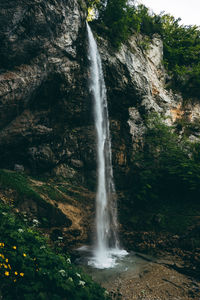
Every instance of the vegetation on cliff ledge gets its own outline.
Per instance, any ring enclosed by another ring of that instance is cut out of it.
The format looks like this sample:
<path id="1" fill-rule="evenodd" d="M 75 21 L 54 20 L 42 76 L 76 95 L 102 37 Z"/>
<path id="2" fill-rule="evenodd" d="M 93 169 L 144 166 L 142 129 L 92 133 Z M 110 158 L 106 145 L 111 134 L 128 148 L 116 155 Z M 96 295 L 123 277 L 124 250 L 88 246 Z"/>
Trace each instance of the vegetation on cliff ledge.
<path id="1" fill-rule="evenodd" d="M 159 34 L 163 40 L 164 50 L 164 63 L 168 71 L 171 78 L 170 83 L 172 88 L 180 91 L 187 97 L 199 98 L 200 90 L 200 31 L 198 27 L 190 25 L 188 26 L 178 24 L 180 20 L 168 14 L 162 14 L 158 15 L 151 12 L 148 8 L 143 5 L 129 5 L 126 0 L 110 0 L 108 1 L 102 0 L 100 1 L 90 1 L 91 5 L 98 10 L 98 18 L 92 22 L 97 25 L 96 26 L 98 33 L 107 37 L 114 48 L 118 49 L 122 43 L 126 42 L 130 35 L 139 33 L 144 34 L 144 41 L 141 45 L 143 49 L 147 48 L 150 41 L 154 34 Z"/>

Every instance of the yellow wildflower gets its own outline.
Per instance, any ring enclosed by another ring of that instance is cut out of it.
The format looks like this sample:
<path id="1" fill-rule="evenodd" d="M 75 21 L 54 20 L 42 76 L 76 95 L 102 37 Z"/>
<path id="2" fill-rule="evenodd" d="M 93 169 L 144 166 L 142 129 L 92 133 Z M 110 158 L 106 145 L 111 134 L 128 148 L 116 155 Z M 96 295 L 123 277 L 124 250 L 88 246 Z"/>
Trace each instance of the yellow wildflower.
<path id="1" fill-rule="evenodd" d="M 5 264 L 4 263 L 4 268 L 8 269 L 7 268 L 9 267 Z"/>
<path id="2" fill-rule="evenodd" d="M 16 246 L 13 246 L 13 249 L 16 250 Z"/>
<path id="3" fill-rule="evenodd" d="M 24 273 L 23 274 L 22 272 L 18 274 L 22 277 L 24 276 Z"/>
<path id="4" fill-rule="evenodd" d="M 23 255 L 25 258 L 27 256 L 24 252 Z"/>
<path id="5" fill-rule="evenodd" d="M 7 271 L 5 271 L 5 276 L 9 276 L 9 272 Z"/>
<path id="6" fill-rule="evenodd" d="M 16 271 L 13 273 L 16 275 L 18 275 L 18 272 Z"/>
<path id="7" fill-rule="evenodd" d="M 4 243 L 0 243 L 0 247 L 4 247 L 5 244 Z"/>
<path id="8" fill-rule="evenodd" d="M 5 261 L 8 263 L 8 259 L 6 257 Z"/>

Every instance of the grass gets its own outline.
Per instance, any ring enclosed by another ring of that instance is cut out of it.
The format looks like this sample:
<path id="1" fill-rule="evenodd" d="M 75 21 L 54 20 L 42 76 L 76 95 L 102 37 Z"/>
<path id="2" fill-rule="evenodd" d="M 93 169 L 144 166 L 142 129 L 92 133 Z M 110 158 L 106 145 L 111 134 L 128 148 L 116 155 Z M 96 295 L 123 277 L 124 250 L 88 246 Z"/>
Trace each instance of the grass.
<path id="1" fill-rule="evenodd" d="M 44 184 L 45 185 L 34 187 L 36 188 L 38 192 L 44 193 L 46 195 L 51 199 L 57 201 L 63 201 L 63 197 L 59 191 L 53 186 L 48 185 Z"/>
<path id="2" fill-rule="evenodd" d="M 73 199 L 82 203 L 88 203 L 88 198 L 89 194 L 88 190 L 83 187 L 77 186 L 72 184 L 67 181 L 61 182 L 57 182 L 52 180 L 50 181 L 46 178 L 40 178 L 40 184 L 36 184 L 39 178 L 35 178 L 29 177 L 23 173 L 2 169 L 0 169 L 0 188 L 3 190 L 7 189 L 11 189 L 17 193 L 15 197 L 17 202 L 23 201 L 23 199 L 31 199 L 39 203 L 44 203 L 45 201 L 42 196 L 43 195 L 55 201 L 72 204 L 73 203 Z M 70 198 L 72 199 L 70 202 Z M 34 179 L 34 181 L 31 180 Z"/>
<path id="3" fill-rule="evenodd" d="M 27 177 L 23 174 L 17 172 L 6 170 L 1 169 L 0 172 L 0 187 L 4 189 L 7 188 L 8 188 L 12 189 L 16 191 L 18 195 L 18 199 L 19 201 L 20 197 L 26 198 L 30 198 L 37 201 L 43 201 L 43 200 L 40 196 L 31 186 Z"/>

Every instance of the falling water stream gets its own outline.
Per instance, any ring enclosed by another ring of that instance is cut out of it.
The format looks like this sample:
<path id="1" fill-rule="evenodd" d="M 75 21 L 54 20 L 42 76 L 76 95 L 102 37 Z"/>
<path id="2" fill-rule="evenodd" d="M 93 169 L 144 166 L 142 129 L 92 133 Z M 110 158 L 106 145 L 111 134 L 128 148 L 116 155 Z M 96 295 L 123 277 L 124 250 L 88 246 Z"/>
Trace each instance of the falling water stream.
<path id="1" fill-rule="evenodd" d="M 90 63 L 90 77 L 89 86 L 94 102 L 94 116 L 97 141 L 97 182 L 96 205 L 96 240 L 92 258 L 89 262 L 90 265 L 100 269 L 113 267 L 116 263 L 116 259 L 127 254 L 126 250 L 121 250 L 119 246 L 119 240 L 117 232 L 118 227 L 117 218 L 117 202 L 114 182 L 113 179 L 112 158 L 111 149 L 111 142 L 109 128 L 109 123 L 107 103 L 107 94 L 104 79 L 101 58 L 92 32 L 89 25 L 87 23 L 88 41 L 88 56 Z"/>
<path id="2" fill-rule="evenodd" d="M 118 235 L 117 210 L 117 201 L 113 177 L 111 146 L 111 142 L 109 130 L 109 124 L 106 89 L 100 55 L 98 51 L 97 45 L 89 25 L 87 23 L 88 41 L 88 56 L 90 63 L 90 77 L 89 86 L 94 102 L 94 116 L 97 141 L 97 182 L 96 205 L 96 236 L 94 245 L 92 248 L 85 246 L 80 248 L 76 259 L 76 263 L 82 266 L 86 273 L 90 274 L 94 280 L 98 282 L 108 290 L 120 290 L 121 285 L 124 280 L 128 282 L 135 277 L 139 277 L 141 273 L 148 272 L 151 270 L 151 264 L 154 260 L 154 258 L 136 253 L 132 252 L 128 253 L 120 248 Z"/>

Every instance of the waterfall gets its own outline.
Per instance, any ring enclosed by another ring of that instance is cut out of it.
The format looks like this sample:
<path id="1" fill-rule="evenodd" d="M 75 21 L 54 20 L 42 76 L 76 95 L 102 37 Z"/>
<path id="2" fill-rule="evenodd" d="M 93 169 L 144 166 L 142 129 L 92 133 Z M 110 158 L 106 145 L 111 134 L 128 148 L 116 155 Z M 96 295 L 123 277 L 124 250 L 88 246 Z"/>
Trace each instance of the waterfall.
<path id="1" fill-rule="evenodd" d="M 88 41 L 88 56 L 90 63 L 90 77 L 89 86 L 94 102 L 94 116 L 97 141 L 97 182 L 96 205 L 96 242 L 94 250 L 94 256 L 91 264 L 99 268 L 106 268 L 111 267 L 115 264 L 116 256 L 121 255 L 125 251 L 119 249 L 119 242 L 117 232 L 118 223 L 117 222 L 117 201 L 113 176 L 111 146 L 111 142 L 109 128 L 109 123 L 107 101 L 107 94 L 100 55 L 98 51 L 97 45 L 92 32 L 88 24 L 87 23 Z"/>

